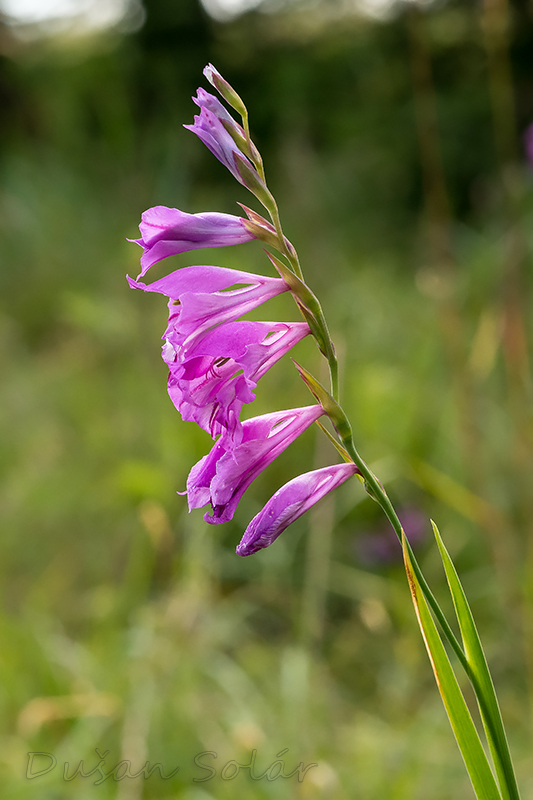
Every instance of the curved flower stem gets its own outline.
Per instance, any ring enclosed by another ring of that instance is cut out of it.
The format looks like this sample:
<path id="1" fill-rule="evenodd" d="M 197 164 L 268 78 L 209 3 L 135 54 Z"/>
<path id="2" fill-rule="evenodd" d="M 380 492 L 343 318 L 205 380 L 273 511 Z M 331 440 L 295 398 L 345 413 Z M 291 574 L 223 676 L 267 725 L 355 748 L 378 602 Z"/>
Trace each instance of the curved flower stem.
<path id="1" fill-rule="evenodd" d="M 338 403 L 310 373 L 293 359 L 299 373 L 311 392 L 322 406 L 326 414 L 330 419 L 344 448 L 353 462 L 357 466 L 359 474 L 363 479 L 368 494 L 380 505 L 390 522 L 401 544 L 405 535 L 400 521 L 392 504 L 381 483 L 359 454 L 354 444 L 351 425 L 344 411 Z M 407 549 L 412 562 L 414 571 L 426 598 L 442 629 L 464 668 L 470 677 L 470 670 L 466 656 L 445 617 L 436 599 L 430 589 L 423 575 L 410 546 L 407 541 Z"/>
<path id="2" fill-rule="evenodd" d="M 371 497 L 380 505 L 392 526 L 400 542 L 402 541 L 402 525 L 392 504 L 381 483 L 361 457 L 352 442 L 342 442 L 364 478 L 366 488 Z M 408 541 L 407 547 L 414 571 L 428 603 L 439 623 L 445 635 L 465 670 L 470 678 L 470 669 L 465 654 L 424 577 Z"/>
<path id="3" fill-rule="evenodd" d="M 266 184 L 264 167 L 262 158 L 258 150 L 253 145 L 250 134 L 249 123 L 249 115 L 247 109 L 246 109 L 244 114 L 241 115 L 245 137 L 248 146 L 249 152 L 254 154 L 252 160 L 262 180 Z"/>
<path id="4" fill-rule="evenodd" d="M 358 469 L 359 477 L 363 479 L 368 494 L 380 505 L 395 531 L 402 546 L 404 542 L 409 556 L 410 564 L 428 604 L 460 662 L 474 690 L 499 781 L 503 800 L 519 800 L 519 795 L 503 723 L 493 687 L 487 690 L 487 683 L 483 684 L 483 672 L 479 673 L 479 664 L 469 654 L 463 637 L 463 647 L 458 641 L 437 601 L 425 579 L 402 529 L 401 523 L 391 502 L 383 486 L 359 454 L 354 444 L 351 426 L 345 413 L 338 403 L 307 370 L 294 362 L 302 378 L 328 415 L 342 444 L 342 449 L 338 447 L 343 457 L 349 456 Z"/>
<path id="5" fill-rule="evenodd" d="M 271 259 L 282 276 L 286 278 L 297 303 L 303 312 L 301 300 L 306 309 L 304 315 L 309 323 L 320 350 L 326 358 L 329 366 L 331 395 L 337 403 L 339 396 L 338 363 L 334 347 L 323 311 L 317 298 L 305 283 L 297 252 L 290 242 L 285 237 L 282 230 L 277 205 L 272 196 L 272 207 L 269 211 L 278 236 L 279 249 L 287 259 L 292 269 L 290 270 L 280 260 L 275 258 L 270 254 Z M 291 283 L 290 271 L 296 277 Z M 311 314 L 311 320 L 307 315 Z"/>
<path id="6" fill-rule="evenodd" d="M 266 195 L 260 200 L 268 211 L 276 232 L 278 243 L 278 249 L 287 260 L 293 273 L 303 282 L 304 278 L 303 273 L 296 250 L 286 238 L 282 229 L 278 206 L 274 197 L 267 187 L 263 161 L 259 152 L 253 145 L 250 135 L 248 110 L 245 108 L 241 116 L 248 149 L 255 167 L 266 188 Z M 330 377 L 331 394 L 337 401 L 339 397 L 338 364 L 334 347 L 328 330 L 326 321 L 320 305 L 317 300 L 315 312 L 316 323 L 322 334 L 322 338 L 327 346 L 323 352 L 328 362 Z"/>

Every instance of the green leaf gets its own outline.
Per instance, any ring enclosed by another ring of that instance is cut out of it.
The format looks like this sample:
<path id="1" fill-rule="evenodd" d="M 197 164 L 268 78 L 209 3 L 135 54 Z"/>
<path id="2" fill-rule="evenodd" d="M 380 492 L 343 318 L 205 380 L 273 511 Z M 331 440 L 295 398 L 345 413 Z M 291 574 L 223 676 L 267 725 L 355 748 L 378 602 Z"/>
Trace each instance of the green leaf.
<path id="1" fill-rule="evenodd" d="M 469 676 L 478 700 L 481 716 L 504 800 L 519 800 L 519 794 L 501 714 L 494 687 L 479 635 L 464 591 L 453 563 L 448 553 L 435 523 L 432 521 L 433 530 L 439 548 L 456 613 L 469 670 Z"/>
<path id="2" fill-rule="evenodd" d="M 402 530 L 402 543 L 405 566 L 416 614 L 441 696 L 476 795 L 479 800 L 501 800 L 501 796 L 481 742 L 459 686 L 449 659 L 421 590 L 420 585 L 414 572 L 407 546 L 407 541 Z"/>

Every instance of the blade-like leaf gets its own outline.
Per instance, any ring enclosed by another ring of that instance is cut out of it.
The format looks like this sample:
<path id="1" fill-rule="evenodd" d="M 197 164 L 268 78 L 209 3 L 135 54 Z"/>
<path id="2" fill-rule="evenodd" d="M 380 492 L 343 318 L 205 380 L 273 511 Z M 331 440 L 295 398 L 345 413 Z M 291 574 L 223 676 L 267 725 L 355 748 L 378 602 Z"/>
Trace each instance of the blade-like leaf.
<path id="1" fill-rule="evenodd" d="M 464 650 L 470 670 L 469 676 L 478 700 L 481 715 L 500 785 L 502 795 L 505 800 L 519 800 L 519 795 L 506 736 L 494 687 L 483 649 L 470 607 L 453 563 L 448 553 L 435 523 L 431 521 L 443 563 L 448 583 L 453 600 L 461 634 Z"/>
<path id="2" fill-rule="evenodd" d="M 407 547 L 405 536 L 402 531 L 402 542 L 405 566 L 417 617 L 439 690 L 455 736 L 478 800 L 502 800 L 495 780 L 475 726 L 469 712 L 435 623 L 424 598 L 420 585 L 415 575 Z"/>

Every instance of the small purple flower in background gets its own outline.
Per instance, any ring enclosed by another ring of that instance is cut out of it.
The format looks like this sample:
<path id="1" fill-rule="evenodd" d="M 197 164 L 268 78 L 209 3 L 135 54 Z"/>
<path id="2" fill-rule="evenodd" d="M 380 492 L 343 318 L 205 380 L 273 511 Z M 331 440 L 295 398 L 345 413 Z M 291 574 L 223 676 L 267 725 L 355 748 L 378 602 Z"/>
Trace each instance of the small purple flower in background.
<path id="1" fill-rule="evenodd" d="M 247 556 L 267 547 L 291 524 L 328 493 L 358 472 L 354 463 L 343 463 L 323 468 L 297 476 L 279 489 L 256 516 L 250 522 L 236 550 L 238 555 Z"/>
<path id="2" fill-rule="evenodd" d="M 130 287 L 163 294 L 169 298 L 169 323 L 164 337 L 175 349 L 189 347 L 211 328 L 221 323 L 232 321 L 256 308 L 267 300 L 288 290 L 288 286 L 282 279 L 268 277 L 222 267 L 210 266 L 193 266 L 180 269 L 150 284 L 143 284 L 128 277 Z"/>
<path id="3" fill-rule="evenodd" d="M 383 525 L 371 533 L 365 533 L 358 535 L 354 543 L 354 549 L 359 560 L 366 566 L 370 567 L 403 562 L 402 551 L 394 532 L 389 526 Z M 406 508 L 398 513 L 400 521 L 411 546 L 415 547 L 423 542 L 427 534 L 427 525 L 425 516 L 418 510 L 414 508 Z"/>
<path id="4" fill-rule="evenodd" d="M 525 153 L 530 167 L 533 168 L 533 124 L 530 124 L 523 134 L 523 138 Z"/>
<path id="5" fill-rule="evenodd" d="M 149 268 L 159 261 L 167 257 L 195 249 L 233 245 L 247 242 L 255 238 L 247 229 L 242 218 L 229 214 L 213 212 L 190 214 L 177 209 L 163 206 L 157 206 L 144 211 L 139 227 L 142 238 L 131 241 L 140 245 L 144 250 L 141 260 L 142 270 L 136 279 L 142 278 Z"/>
<path id="6" fill-rule="evenodd" d="M 187 481 L 187 490 L 189 509 L 200 508 L 210 503 L 214 512 L 211 517 L 207 512 L 203 519 L 212 524 L 219 524 L 232 519 L 240 499 L 253 480 L 304 431 L 324 413 L 320 405 L 274 412 L 247 420 L 242 423 L 242 440 L 236 447 L 228 436 L 221 436 L 210 452 L 192 468 Z"/>
<path id="7" fill-rule="evenodd" d="M 307 323 L 286 323 L 240 321 L 223 324 L 210 331 L 183 355 L 180 348 L 175 348 L 168 340 L 163 349 L 163 357 L 169 366 L 168 393 L 184 420 L 194 421 L 214 438 L 225 431 L 236 439 L 241 429 L 238 418 L 243 404 L 252 402 L 255 398 L 253 392 L 259 379 L 289 350 L 310 332 Z"/>

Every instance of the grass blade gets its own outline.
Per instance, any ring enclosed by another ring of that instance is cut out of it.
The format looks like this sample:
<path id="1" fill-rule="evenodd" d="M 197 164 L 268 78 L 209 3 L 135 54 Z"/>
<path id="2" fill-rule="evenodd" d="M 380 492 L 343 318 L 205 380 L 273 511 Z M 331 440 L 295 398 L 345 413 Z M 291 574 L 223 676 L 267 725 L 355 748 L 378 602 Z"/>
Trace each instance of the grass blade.
<path id="1" fill-rule="evenodd" d="M 406 571 L 419 624 L 441 696 L 476 795 L 479 800 L 502 800 L 501 796 L 481 742 L 459 686 L 449 659 L 414 572 L 408 551 L 405 536 L 401 535 Z"/>
<path id="2" fill-rule="evenodd" d="M 490 672 L 469 604 L 453 563 L 443 542 L 437 527 L 432 520 L 432 525 L 443 563 L 448 583 L 453 600 L 469 670 L 469 676 L 478 700 L 481 716 L 500 785 L 502 796 L 505 800 L 519 800 L 519 794 L 501 714 Z"/>

